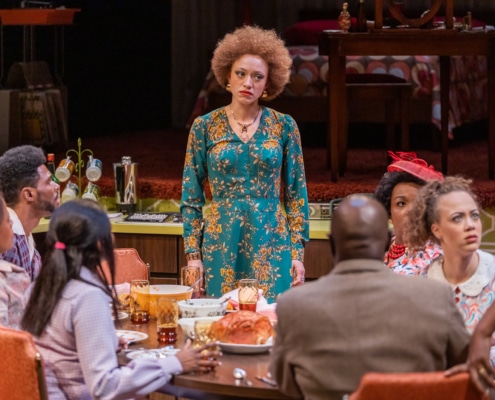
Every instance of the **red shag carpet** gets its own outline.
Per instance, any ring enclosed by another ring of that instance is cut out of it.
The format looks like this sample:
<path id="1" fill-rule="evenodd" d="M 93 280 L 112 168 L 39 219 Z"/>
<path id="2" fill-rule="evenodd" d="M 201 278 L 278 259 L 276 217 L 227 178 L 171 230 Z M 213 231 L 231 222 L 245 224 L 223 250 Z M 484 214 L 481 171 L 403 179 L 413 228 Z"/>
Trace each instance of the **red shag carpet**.
<path id="1" fill-rule="evenodd" d="M 138 194 L 139 198 L 180 199 L 182 171 L 188 131 L 176 129 L 167 130 L 123 133 L 118 135 L 82 138 L 82 149 L 92 149 L 94 156 L 103 162 L 103 177 L 96 183 L 100 186 L 102 195 L 113 197 L 115 193 L 113 173 L 113 163 L 120 162 L 121 156 L 131 156 L 133 161 L 139 163 Z M 348 166 L 346 174 L 336 183 L 330 182 L 330 174 L 326 167 L 326 152 L 324 144 L 306 146 L 302 137 L 309 198 L 310 202 L 325 202 L 354 193 L 366 193 L 373 192 L 380 178 L 387 168 L 386 149 L 380 144 L 354 143 L 348 152 Z M 488 180 L 487 144 L 486 139 L 477 137 L 451 143 L 449 151 L 449 175 L 459 174 L 473 179 L 475 190 L 483 206 L 495 205 L 495 181 Z M 440 169 L 440 152 L 418 148 L 417 155 Z M 57 164 L 64 157 L 66 149 L 55 152 Z M 68 148 L 77 149 L 77 140 L 71 140 Z"/>

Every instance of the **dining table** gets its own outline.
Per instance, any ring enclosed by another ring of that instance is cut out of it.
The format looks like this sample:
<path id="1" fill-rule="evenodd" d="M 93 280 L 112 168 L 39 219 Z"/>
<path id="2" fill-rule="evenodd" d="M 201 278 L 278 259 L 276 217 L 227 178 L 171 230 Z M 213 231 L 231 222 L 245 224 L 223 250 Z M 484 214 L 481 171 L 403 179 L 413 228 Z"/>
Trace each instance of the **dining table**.
<path id="1" fill-rule="evenodd" d="M 221 364 L 212 371 L 181 374 L 175 375 L 165 389 L 164 393 L 178 397 L 190 399 L 211 400 L 258 399 L 294 399 L 285 395 L 275 386 L 258 379 L 257 377 L 267 377 L 268 373 L 270 355 L 268 351 L 255 354 L 243 354 L 224 352 L 220 359 Z M 147 349 L 156 349 L 171 345 L 159 343 L 157 338 L 156 319 L 152 318 L 147 324 L 133 324 L 128 317 L 116 321 L 116 329 L 143 333 L 148 336 L 142 340 L 130 343 L 128 349 L 120 353 L 119 362 L 124 364 L 130 361 L 127 356 L 132 350 Z M 177 329 L 177 339 L 174 348 L 182 348 L 187 339 L 179 325 Z M 246 373 L 246 379 L 235 379 L 233 372 L 235 368 L 242 368 Z"/>
<path id="2" fill-rule="evenodd" d="M 460 31 L 452 29 L 376 29 L 363 33 L 354 33 L 326 30 L 319 35 L 319 54 L 328 56 L 328 94 L 329 120 L 327 142 L 327 163 L 331 171 L 331 179 L 334 183 L 345 172 L 346 134 L 348 122 L 346 88 L 346 56 L 377 56 L 392 55 L 396 56 L 427 55 L 439 56 L 440 64 L 441 142 L 441 169 L 444 174 L 448 174 L 449 120 L 450 56 L 482 55 L 487 57 L 487 88 L 488 126 L 487 130 L 488 176 L 490 180 L 495 179 L 495 30 L 486 28 L 482 30 Z"/>

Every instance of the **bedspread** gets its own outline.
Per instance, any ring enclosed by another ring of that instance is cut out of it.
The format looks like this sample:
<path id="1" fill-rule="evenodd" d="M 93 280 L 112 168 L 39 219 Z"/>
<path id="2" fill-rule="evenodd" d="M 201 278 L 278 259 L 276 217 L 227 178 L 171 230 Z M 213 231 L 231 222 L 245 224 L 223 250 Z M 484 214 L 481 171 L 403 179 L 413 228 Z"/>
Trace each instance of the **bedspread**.
<path id="1" fill-rule="evenodd" d="M 412 84 L 413 97 L 420 97 L 431 98 L 432 106 L 431 121 L 440 129 L 440 118 L 441 114 L 440 101 L 439 56 L 420 56 L 348 56 L 346 60 L 346 67 L 347 73 L 388 73 L 401 77 Z M 487 62 L 485 56 L 453 56 L 451 60 L 451 75 L 449 125 L 449 132 L 465 123 L 479 120 L 485 118 L 487 114 Z M 319 55 L 317 46 L 288 46 L 293 62 L 290 82 L 280 96 L 307 96 L 309 103 L 312 96 L 326 96 L 328 77 L 328 57 Z M 207 109 L 207 99 L 209 91 L 222 91 L 210 70 L 188 122 L 189 126 L 194 118 L 205 113 Z"/>

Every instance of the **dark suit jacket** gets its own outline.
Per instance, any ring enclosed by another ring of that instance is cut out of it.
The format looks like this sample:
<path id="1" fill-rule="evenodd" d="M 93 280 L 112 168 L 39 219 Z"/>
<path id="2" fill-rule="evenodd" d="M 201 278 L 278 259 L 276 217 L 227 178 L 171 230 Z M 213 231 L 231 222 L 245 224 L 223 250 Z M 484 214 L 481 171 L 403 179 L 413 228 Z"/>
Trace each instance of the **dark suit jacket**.
<path id="1" fill-rule="evenodd" d="M 289 290 L 280 296 L 277 302 L 277 334 L 272 354 L 271 370 L 283 392 L 290 395 L 303 394 L 306 399 L 341 399 L 343 395 L 355 390 L 364 374 L 369 371 L 384 372 L 414 372 L 442 370 L 465 361 L 469 342 L 469 336 L 460 313 L 456 308 L 450 288 L 443 283 L 414 276 L 402 276 L 389 271 L 381 261 L 358 259 L 338 263 L 332 272 L 316 281 Z"/>

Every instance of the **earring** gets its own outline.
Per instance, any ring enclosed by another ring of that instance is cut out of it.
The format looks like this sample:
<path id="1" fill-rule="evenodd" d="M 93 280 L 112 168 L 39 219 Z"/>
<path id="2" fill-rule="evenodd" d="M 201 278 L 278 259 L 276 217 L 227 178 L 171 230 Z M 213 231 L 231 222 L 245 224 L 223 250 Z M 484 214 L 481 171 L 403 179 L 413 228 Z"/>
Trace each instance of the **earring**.
<path id="1" fill-rule="evenodd" d="M 231 87 L 230 83 L 227 83 L 226 88 L 226 90 L 230 92 L 231 91 Z"/>
<path id="2" fill-rule="evenodd" d="M 261 97 L 264 98 L 266 98 L 268 95 L 267 91 L 265 90 L 264 90 Z"/>

